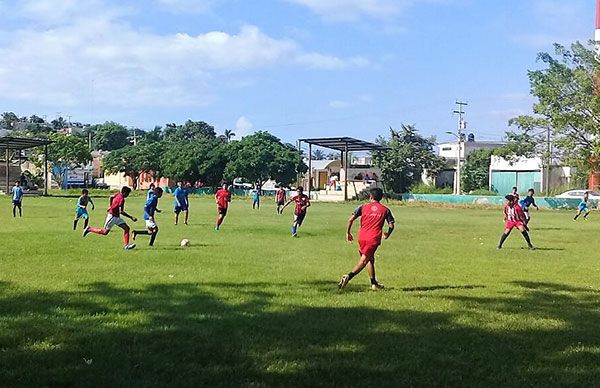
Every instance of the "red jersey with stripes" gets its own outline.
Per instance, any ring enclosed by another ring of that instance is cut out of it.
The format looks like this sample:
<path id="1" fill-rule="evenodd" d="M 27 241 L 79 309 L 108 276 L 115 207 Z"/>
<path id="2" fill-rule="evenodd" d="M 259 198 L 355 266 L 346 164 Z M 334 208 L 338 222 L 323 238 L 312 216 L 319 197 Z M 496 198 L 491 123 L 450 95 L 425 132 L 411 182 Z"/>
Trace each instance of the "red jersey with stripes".
<path id="1" fill-rule="evenodd" d="M 300 194 L 302 195 L 296 195 L 290 199 L 296 203 L 295 207 L 294 214 L 298 215 L 306 213 L 306 211 L 305 207 L 310 204 L 310 201 L 308 196 L 304 194 Z"/>
<path id="2" fill-rule="evenodd" d="M 394 223 L 394 218 L 390 210 L 390 209 L 378 202 L 370 202 L 372 203 L 365 204 L 356 209 L 353 214 L 356 218 L 361 217 L 361 225 L 358 236 L 358 241 L 373 241 L 380 242 L 382 237 L 382 230 L 385 222 Z"/>
<path id="3" fill-rule="evenodd" d="M 108 211 L 112 216 L 116 217 L 120 217 L 121 211 L 122 211 L 124 207 L 125 199 L 122 193 L 118 193 L 111 197 L 110 207 L 109 205 Z"/>
<path id="4" fill-rule="evenodd" d="M 231 200 L 231 193 L 227 190 L 223 189 L 219 189 L 216 193 L 217 202 L 219 208 L 223 208 L 224 209 L 228 208 L 229 203 Z"/>
<path id="5" fill-rule="evenodd" d="M 505 205 L 504 210 L 505 220 L 509 222 L 522 222 L 526 220 L 526 217 L 524 212 L 520 205 L 516 204 L 515 203 L 512 207 L 508 205 Z"/>

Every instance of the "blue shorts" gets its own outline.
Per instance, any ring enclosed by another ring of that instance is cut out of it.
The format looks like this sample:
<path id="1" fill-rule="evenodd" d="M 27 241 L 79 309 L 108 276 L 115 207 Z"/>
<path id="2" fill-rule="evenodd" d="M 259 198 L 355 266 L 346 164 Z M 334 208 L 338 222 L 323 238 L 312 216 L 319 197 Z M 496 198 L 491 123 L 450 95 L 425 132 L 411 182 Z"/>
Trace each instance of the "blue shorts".
<path id="1" fill-rule="evenodd" d="M 87 210 L 87 209 L 82 208 L 78 208 L 76 211 L 76 217 L 77 219 L 82 218 L 87 219 L 89 218 L 89 214 Z"/>
<path id="2" fill-rule="evenodd" d="M 303 222 L 306 216 L 306 212 L 302 212 L 304 213 L 296 214 L 295 221 L 298 226 L 302 225 Z"/>
<path id="3" fill-rule="evenodd" d="M 580 203 L 578 207 L 578 210 L 581 212 L 589 212 L 589 210 L 587 204 L 583 203 Z"/>
<path id="4" fill-rule="evenodd" d="M 174 212 L 176 213 L 180 213 L 182 211 L 188 211 L 188 206 L 184 204 L 183 204 L 180 206 L 179 206 L 176 204 L 174 208 Z"/>

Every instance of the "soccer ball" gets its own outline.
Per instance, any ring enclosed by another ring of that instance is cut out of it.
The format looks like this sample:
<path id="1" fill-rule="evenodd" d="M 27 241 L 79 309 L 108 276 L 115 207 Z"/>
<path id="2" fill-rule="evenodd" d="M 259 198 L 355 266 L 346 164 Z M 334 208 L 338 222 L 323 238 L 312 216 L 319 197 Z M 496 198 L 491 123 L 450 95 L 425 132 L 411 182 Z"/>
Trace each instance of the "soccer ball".
<path id="1" fill-rule="evenodd" d="M 180 246 L 183 247 L 189 247 L 190 245 L 190 241 L 187 239 L 183 239 L 182 241 L 181 239 Z"/>

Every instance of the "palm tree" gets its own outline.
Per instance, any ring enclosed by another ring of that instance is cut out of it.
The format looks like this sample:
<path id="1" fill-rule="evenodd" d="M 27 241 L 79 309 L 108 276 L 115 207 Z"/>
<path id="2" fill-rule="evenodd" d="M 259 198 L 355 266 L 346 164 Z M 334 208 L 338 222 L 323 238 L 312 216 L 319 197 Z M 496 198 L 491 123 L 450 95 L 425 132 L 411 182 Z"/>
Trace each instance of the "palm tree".
<path id="1" fill-rule="evenodd" d="M 312 159 L 315 160 L 323 160 L 326 158 L 326 154 L 320 149 L 317 149 L 312 152 Z"/>
<path id="2" fill-rule="evenodd" d="M 232 138 L 236 136 L 236 134 L 231 130 L 227 129 L 224 131 L 224 135 L 228 143 L 229 142 L 230 142 Z"/>

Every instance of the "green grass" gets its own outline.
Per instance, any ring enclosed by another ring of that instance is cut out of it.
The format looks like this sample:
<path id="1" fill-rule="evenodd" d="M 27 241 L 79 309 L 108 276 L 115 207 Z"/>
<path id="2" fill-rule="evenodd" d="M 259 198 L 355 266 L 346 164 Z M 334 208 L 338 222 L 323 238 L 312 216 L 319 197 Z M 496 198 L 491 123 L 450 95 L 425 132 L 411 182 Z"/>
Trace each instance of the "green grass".
<path id="1" fill-rule="evenodd" d="M 599 218 L 593 213 L 588 222 L 571 222 L 571 211 L 533 211 L 532 238 L 539 251 L 527 251 L 518 232 L 509 238 L 503 251 L 494 249 L 503 226 L 499 209 L 440 208 L 392 206 L 398 222 L 397 232 L 380 247 L 377 265 L 378 277 L 387 290 L 371 292 L 366 272 L 356 277 L 343 292 L 337 292 L 337 280 L 357 262 L 356 247 L 344 242 L 345 221 L 356 204 L 314 204 L 297 239 L 289 237 L 290 213 L 278 217 L 269 202 L 259 211 L 251 212 L 251 202 L 235 199 L 221 232 L 214 232 L 215 204 L 206 198 L 192 198 L 190 226 L 172 226 L 170 197 L 162 201 L 157 246 L 149 249 L 141 236 L 136 251 L 122 251 L 120 231 L 106 237 L 91 235 L 84 239 L 70 228 L 75 198 L 25 198 L 24 202 L 24 219 L 12 219 L 8 197 L 0 199 L 2 254 L 0 260 L 0 386 L 386 386 L 460 386 L 506 387 L 595 386 L 600 380 L 600 253 L 597 247 Z M 101 226 L 107 198 L 99 198 L 90 224 Z M 143 198 L 130 198 L 126 207 L 139 216 Z M 179 248 L 181 238 L 190 238 L 192 247 Z"/>

